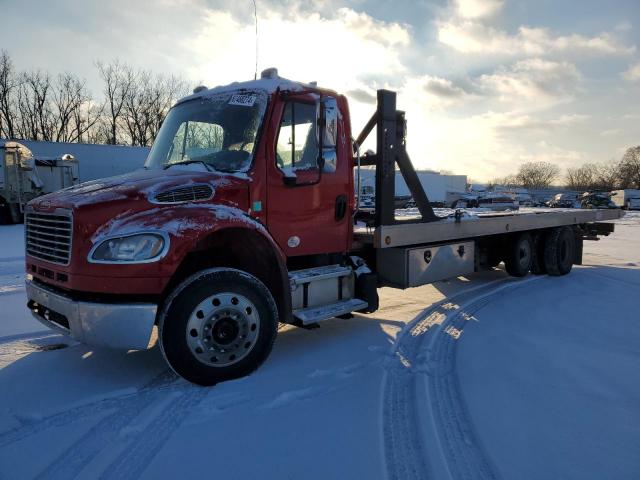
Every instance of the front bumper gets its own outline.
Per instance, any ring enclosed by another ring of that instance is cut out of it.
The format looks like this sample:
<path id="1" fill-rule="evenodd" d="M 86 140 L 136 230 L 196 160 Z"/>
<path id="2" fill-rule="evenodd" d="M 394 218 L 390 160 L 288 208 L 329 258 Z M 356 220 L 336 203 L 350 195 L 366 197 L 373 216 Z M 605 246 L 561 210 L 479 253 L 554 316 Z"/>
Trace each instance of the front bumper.
<path id="1" fill-rule="evenodd" d="M 69 297 L 32 280 L 26 280 L 26 288 L 29 308 L 36 319 L 51 329 L 70 336 L 77 341 L 93 346 L 99 346 L 120 349 L 142 350 L 151 346 L 158 305 L 150 303 L 101 303 L 77 301 Z"/>

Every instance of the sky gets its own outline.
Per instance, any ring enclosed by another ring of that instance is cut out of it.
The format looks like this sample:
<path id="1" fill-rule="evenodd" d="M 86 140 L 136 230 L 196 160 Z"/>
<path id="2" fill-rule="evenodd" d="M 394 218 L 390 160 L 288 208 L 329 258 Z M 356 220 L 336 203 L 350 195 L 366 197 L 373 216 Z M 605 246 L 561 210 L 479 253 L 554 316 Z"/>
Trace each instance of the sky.
<path id="1" fill-rule="evenodd" d="M 520 164 L 531 161 L 550 161 L 564 169 L 585 163 L 618 160 L 629 146 L 640 144 L 640 2 L 636 0 L 527 0 L 439 0 L 435 1 L 343 0 L 256 0 L 258 16 L 258 70 L 276 66 L 281 76 L 305 82 L 312 81 L 349 96 L 353 130 L 356 135 L 373 112 L 376 89 L 385 88 L 398 91 L 398 108 L 405 110 L 408 124 L 407 148 L 416 167 L 465 174 L 476 181 L 486 181 L 516 172 Z M 253 78 L 256 60 L 253 0 L 83 0 L 0 0 L 3 17 L 0 47 L 8 51 L 18 69 L 43 69 L 55 73 L 69 71 L 85 78 L 90 89 L 98 97 L 101 88 L 94 62 L 120 59 L 136 67 L 184 77 L 192 85 L 214 86 Z"/>

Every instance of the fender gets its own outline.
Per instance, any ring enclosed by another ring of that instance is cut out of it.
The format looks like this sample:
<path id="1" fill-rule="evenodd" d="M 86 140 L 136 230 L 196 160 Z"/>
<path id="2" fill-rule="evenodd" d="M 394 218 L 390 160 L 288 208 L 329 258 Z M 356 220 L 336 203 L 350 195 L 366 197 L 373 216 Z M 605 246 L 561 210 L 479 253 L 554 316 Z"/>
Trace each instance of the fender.
<path id="1" fill-rule="evenodd" d="M 111 226 L 119 233 L 125 233 L 131 229 L 140 230 L 159 229 L 169 234 L 172 242 L 168 255 L 160 262 L 169 264 L 172 269 L 171 278 L 165 289 L 165 295 L 187 274 L 199 269 L 217 266 L 226 266 L 244 270 L 260 278 L 271 291 L 277 303 L 281 321 L 288 322 L 291 318 L 291 301 L 289 281 L 285 255 L 264 226 L 238 208 L 222 205 L 200 204 L 187 204 L 179 206 L 165 207 L 154 209 L 123 219 L 123 223 Z"/>
<path id="2" fill-rule="evenodd" d="M 163 206 L 136 213 L 124 212 L 97 230 L 91 238 L 93 245 L 109 237 L 143 231 L 161 231 L 168 234 L 171 244 L 166 256 L 157 263 L 159 275 L 165 278 L 162 295 L 167 296 L 176 285 L 187 276 L 200 269 L 221 266 L 243 269 L 259 278 L 269 287 L 277 302 L 281 321 L 287 322 L 291 317 L 291 302 L 286 257 L 263 225 L 238 208 L 229 206 L 197 203 L 190 204 Z M 136 268 L 135 264 L 119 266 L 120 274 L 125 275 L 128 270 Z M 154 264 L 146 264 L 147 269 Z"/>

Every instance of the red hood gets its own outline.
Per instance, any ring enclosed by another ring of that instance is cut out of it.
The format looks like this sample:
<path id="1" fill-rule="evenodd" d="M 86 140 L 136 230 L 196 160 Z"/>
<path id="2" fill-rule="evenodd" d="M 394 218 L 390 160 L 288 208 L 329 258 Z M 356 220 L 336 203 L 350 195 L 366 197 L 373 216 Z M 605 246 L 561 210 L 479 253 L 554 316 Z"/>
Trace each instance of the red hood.
<path id="1" fill-rule="evenodd" d="M 48 213 L 58 208 L 72 209 L 74 213 L 74 232 L 82 239 L 89 239 L 96 230 L 115 218 L 127 217 L 160 207 L 150 201 L 160 192 L 193 184 L 207 184 L 213 186 L 214 194 L 212 199 L 197 203 L 203 205 L 212 204 L 237 208 L 247 212 L 249 203 L 249 178 L 243 174 L 226 174 L 215 172 L 205 172 L 182 169 L 174 167 L 166 170 L 158 169 L 137 171 L 127 174 L 88 182 L 34 199 L 29 203 L 35 210 Z M 179 209 L 174 209 L 172 204 L 167 204 L 162 207 L 168 210 L 168 215 L 179 215 Z M 158 227 L 162 227 L 160 218 Z"/>
<path id="2" fill-rule="evenodd" d="M 167 170 L 156 169 L 150 170 L 140 170 L 122 175 L 90 181 L 40 197 L 29 203 L 36 209 L 45 210 L 59 208 L 79 209 L 83 207 L 102 203 L 143 201 L 165 190 L 191 184 L 209 184 L 216 190 L 229 186 L 239 186 L 248 182 L 248 177 L 243 178 L 244 174 L 227 175 L 219 173 L 184 170 L 175 167 Z"/>

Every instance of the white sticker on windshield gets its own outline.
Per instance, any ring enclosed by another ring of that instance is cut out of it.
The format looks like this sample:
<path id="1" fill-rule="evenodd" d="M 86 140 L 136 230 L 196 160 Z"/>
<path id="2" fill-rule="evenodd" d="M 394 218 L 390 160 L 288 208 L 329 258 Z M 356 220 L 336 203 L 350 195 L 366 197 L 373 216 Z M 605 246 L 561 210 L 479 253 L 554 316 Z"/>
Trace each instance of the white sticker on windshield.
<path id="1" fill-rule="evenodd" d="M 230 105 L 234 105 L 250 107 L 254 105 L 256 99 L 256 95 L 252 94 L 233 94 L 229 102 Z"/>

